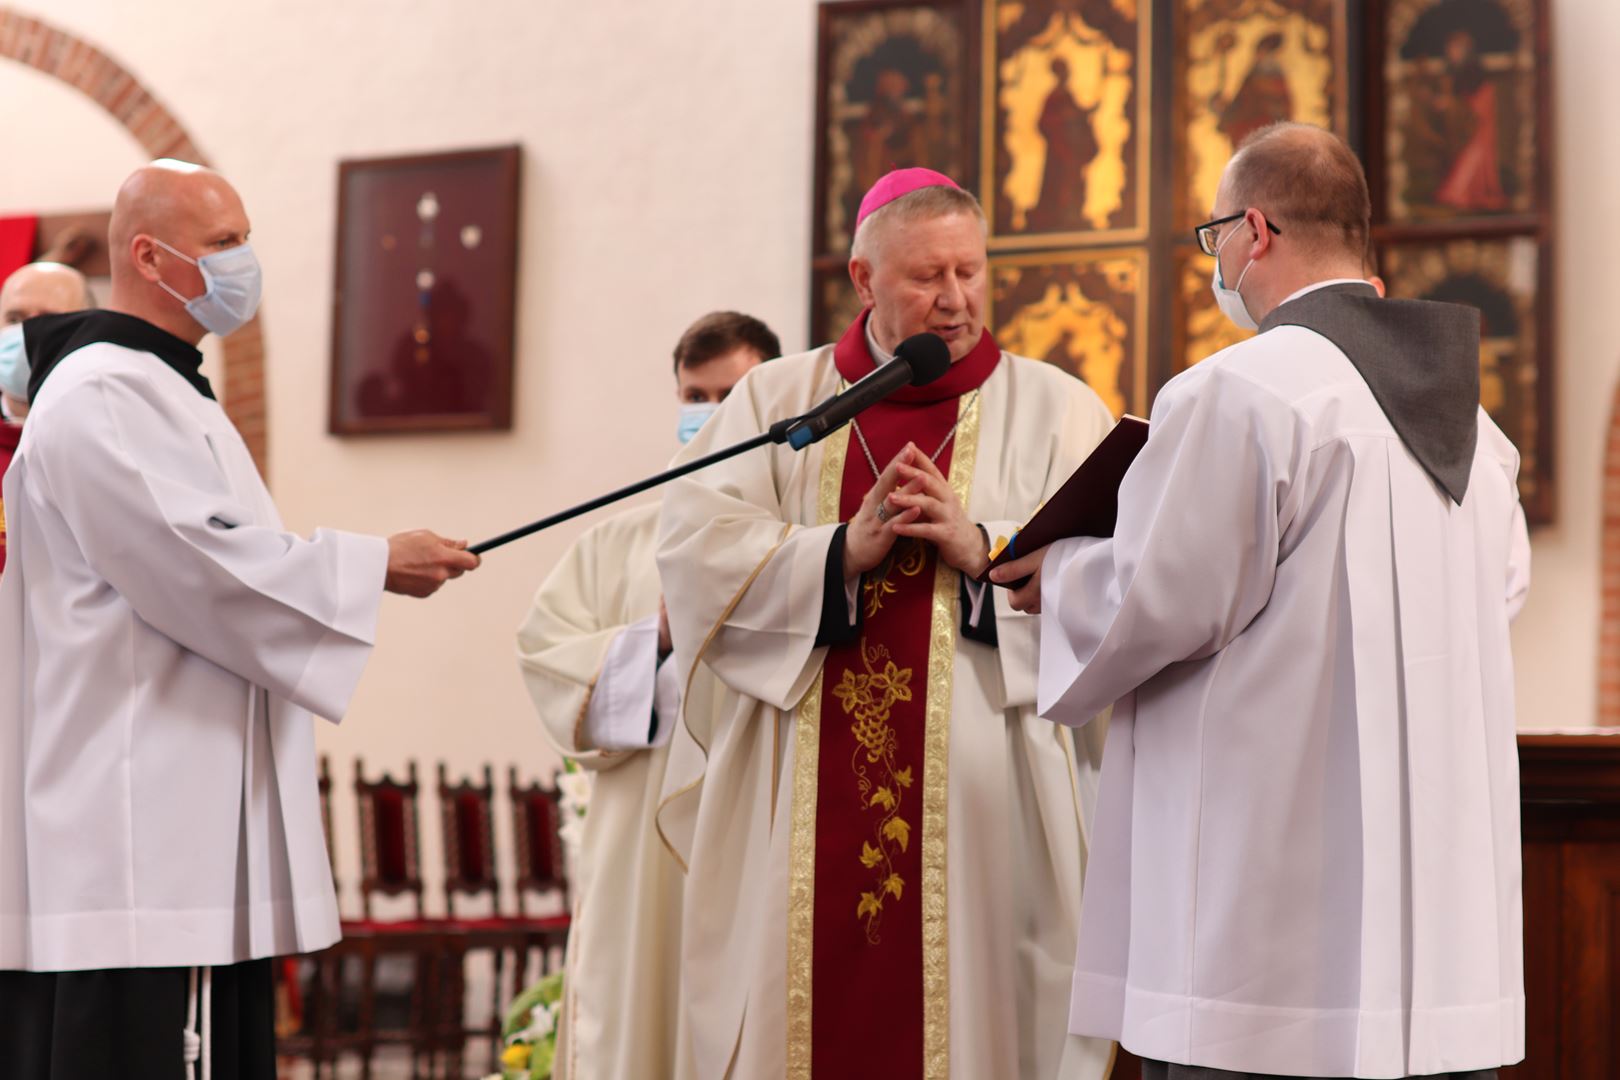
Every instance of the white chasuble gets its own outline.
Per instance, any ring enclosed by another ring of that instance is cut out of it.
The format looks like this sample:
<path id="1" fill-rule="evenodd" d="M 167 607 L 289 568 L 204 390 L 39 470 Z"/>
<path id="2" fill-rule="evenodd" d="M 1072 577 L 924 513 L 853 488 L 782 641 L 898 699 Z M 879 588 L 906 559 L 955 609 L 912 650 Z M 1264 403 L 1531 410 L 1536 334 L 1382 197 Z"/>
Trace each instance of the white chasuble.
<path id="1" fill-rule="evenodd" d="M 674 672 L 674 659 L 658 664 L 656 644 L 660 592 L 655 560 L 658 506 L 654 504 L 622 513 L 592 528 L 572 547 L 539 590 L 518 635 L 519 662 L 547 738 L 562 752 L 592 772 L 593 782 L 575 880 L 556 1071 L 557 1080 L 631 1080 L 668 1075 L 675 1053 L 682 876 L 679 864 L 656 836 L 654 817 L 669 755 L 663 737 L 678 721 L 678 705 L 658 700 L 656 681 Z"/>
<path id="2" fill-rule="evenodd" d="M 917 713 L 928 715 L 917 758 L 894 762 L 893 773 L 874 772 L 869 798 L 893 825 L 825 856 L 855 877 L 826 905 L 827 864 L 817 865 L 817 845 L 827 843 L 828 805 L 818 807 L 822 747 L 829 740 L 872 735 L 839 687 L 884 683 L 888 658 L 866 639 L 844 659 L 867 674 L 847 683 L 842 674 L 821 680 L 827 657 L 841 647 L 817 646 L 827 592 L 828 551 L 838 532 L 845 476 L 871 483 L 847 428 L 801 453 L 771 447 L 704 470 L 669 486 L 660 530 L 659 563 L 679 662 L 690 681 L 658 821 L 660 830 L 688 867 L 681 963 L 686 1045 L 676 1076 L 699 1078 L 812 1077 L 812 1062 L 828 1060 L 816 1014 L 915 1017 L 896 1038 L 916 1039 L 916 1074 L 930 1077 L 1093 1078 L 1106 1073 L 1113 1045 L 1066 1036 L 1066 969 L 1074 940 L 1098 741 L 1078 741 L 1034 714 L 1038 620 L 1012 612 L 995 589 L 996 646 L 965 639 L 959 602 L 960 575 L 937 565 L 923 586 L 932 590 L 920 629 L 928 641 L 890 644 L 922 649 L 927 665 L 901 676 Z M 1050 495 L 1112 424 L 1095 393 L 1054 367 L 996 352 L 977 397 L 965 393 L 956 404 L 948 477 L 972 519 L 994 535 L 1011 533 Z M 684 452 L 683 461 L 763 432 L 773 421 L 806 411 L 841 388 L 834 346 L 762 365 L 749 374 Z M 815 929 L 839 918 L 846 943 L 869 931 L 880 900 L 885 945 L 910 921 L 921 926 L 916 1008 L 858 979 L 829 979 Z M 901 883 L 885 876 L 889 860 L 912 859 Z M 890 762 L 857 756 L 855 768 L 885 770 Z"/>
<path id="3" fill-rule="evenodd" d="M 0 968 L 46 970 L 226 965 L 255 958 L 320 950 L 339 938 L 338 913 L 319 813 L 312 713 L 339 720 L 369 656 L 386 570 L 386 541 L 322 529 L 306 540 L 285 530 L 243 441 L 194 369 L 189 379 L 150 351 L 98 339 L 67 354 L 36 395 L 19 454 L 5 478 L 10 554 L 0 591 Z M 200 359 L 194 349 L 131 317 L 95 312 L 121 341 L 153 339 L 154 347 Z"/>

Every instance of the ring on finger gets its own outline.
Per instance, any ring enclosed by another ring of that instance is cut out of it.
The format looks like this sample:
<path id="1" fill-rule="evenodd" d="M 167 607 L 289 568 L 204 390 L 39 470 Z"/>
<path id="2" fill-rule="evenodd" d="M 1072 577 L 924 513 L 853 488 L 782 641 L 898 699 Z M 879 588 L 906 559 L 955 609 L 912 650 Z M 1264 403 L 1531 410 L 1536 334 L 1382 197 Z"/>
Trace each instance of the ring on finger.
<path id="1" fill-rule="evenodd" d="M 877 519 L 880 523 L 886 523 L 892 513 L 888 506 L 885 497 L 876 509 L 876 515 Z"/>

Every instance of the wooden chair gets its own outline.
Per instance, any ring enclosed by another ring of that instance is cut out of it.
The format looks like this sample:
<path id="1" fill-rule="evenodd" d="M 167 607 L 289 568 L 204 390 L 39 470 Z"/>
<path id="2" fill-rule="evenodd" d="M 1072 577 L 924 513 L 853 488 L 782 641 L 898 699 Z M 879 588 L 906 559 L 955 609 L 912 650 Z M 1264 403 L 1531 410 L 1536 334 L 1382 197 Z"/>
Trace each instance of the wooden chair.
<path id="1" fill-rule="evenodd" d="M 440 1040 L 449 1053 L 450 1075 L 460 1076 L 466 1038 L 471 1033 L 489 1037 L 490 1071 L 500 1071 L 501 1022 L 507 1000 L 524 987 L 504 985 L 505 954 L 512 952 L 519 972 L 527 940 L 522 922 L 502 916 L 494 834 L 495 796 L 492 767 L 484 765 L 481 785 L 469 777 L 451 785 L 444 763 L 438 765 L 438 793 L 444 857 L 444 896 L 446 908 L 446 1007 L 441 1011 Z M 493 957 L 492 1022 L 483 1032 L 467 1030 L 461 1006 L 465 992 L 465 957 L 474 950 L 489 950 Z M 488 915 L 473 917 L 456 915 L 457 900 L 487 898 Z"/>
<path id="2" fill-rule="evenodd" d="M 335 1006 L 329 1006 L 326 991 L 330 948 L 303 957 L 282 957 L 277 964 L 275 1047 L 282 1056 L 304 1059 L 314 1065 L 314 1075 L 321 1078 L 321 1065 L 332 1064 Z M 332 887 L 337 890 L 337 861 L 332 855 L 332 760 L 321 754 L 321 771 L 315 785 L 321 793 L 321 830 L 326 838 L 327 861 L 332 865 Z M 314 963 L 308 985 L 303 980 L 303 961 L 307 959 Z"/>
<path id="3" fill-rule="evenodd" d="M 442 764 L 438 771 L 439 807 L 445 854 L 445 920 L 425 916 L 419 854 L 419 786 L 414 762 L 402 782 L 387 775 L 367 781 L 362 761 L 355 761 L 355 787 L 361 833 L 361 920 L 343 922 L 344 940 L 312 957 L 315 967 L 303 1030 L 282 1043 L 282 1052 L 312 1060 L 319 1078 L 324 1063 L 335 1072 L 339 1053 L 357 1051 L 369 1078 L 377 1046 L 385 1043 L 410 1046 L 413 1077 L 421 1074 L 423 1063 L 436 1072 L 441 1049 L 449 1059 L 446 1075 L 460 1075 L 466 1037 L 463 1010 L 463 958 L 473 949 L 492 948 L 496 958 L 491 1055 L 500 1053 L 499 1027 L 507 1000 L 559 962 L 566 946 L 571 898 L 561 835 L 560 791 L 538 782 L 520 786 L 515 766 L 508 769 L 515 856 L 516 915 L 503 914 L 500 904 L 500 876 L 494 841 L 494 789 L 492 769 L 484 767 L 480 784 L 470 777 L 452 785 Z M 379 1031 L 376 1027 L 376 965 L 380 956 L 402 953 L 412 956 L 415 968 L 408 1030 Z M 346 960 L 360 963 L 359 1007 L 352 1034 L 338 1025 L 342 968 Z M 322 824 L 333 859 L 330 765 L 322 760 Z M 406 896 L 409 910 L 402 919 L 379 918 L 376 900 Z M 488 896 L 488 916 L 467 913 L 466 901 Z M 506 952 L 513 953 L 511 985 L 503 985 Z M 552 914 L 541 914 L 536 902 L 549 896 Z M 531 956 L 540 958 L 531 975 Z"/>
<path id="4" fill-rule="evenodd" d="M 438 766 L 438 792 L 445 864 L 444 882 L 446 913 L 452 923 L 457 922 L 456 905 L 458 897 L 488 898 L 491 918 L 499 916 L 499 877 L 496 865 L 494 829 L 494 789 L 491 765 L 483 766 L 481 786 L 468 777 L 453 785 L 449 782 L 446 766 L 441 762 Z"/>
<path id="5" fill-rule="evenodd" d="M 513 822 L 517 919 L 522 923 L 530 945 L 518 973 L 520 985 L 528 981 L 528 952 L 537 950 L 542 958 L 535 979 L 548 972 L 554 959 L 560 962 L 571 923 L 571 898 L 561 834 L 562 815 L 559 790 L 536 781 L 520 787 L 516 767 L 509 767 L 509 789 Z M 530 916 L 528 905 L 531 896 L 554 896 L 562 913 L 548 916 Z"/>
<path id="6" fill-rule="evenodd" d="M 423 1058 L 431 1062 L 434 1052 L 440 959 L 445 941 L 445 922 L 425 917 L 419 850 L 419 786 L 415 761 L 408 762 L 406 780 L 400 781 L 385 773 L 375 782 L 366 778 L 362 759 L 355 759 L 355 783 L 360 829 L 362 868 L 360 890 L 363 919 L 343 924 L 344 937 L 361 956 L 362 968 L 359 1010 L 359 1048 L 363 1061 L 363 1076 L 369 1078 L 376 1047 L 380 1044 L 404 1045 L 410 1047 L 413 1077 L 419 1076 Z M 410 996 L 408 1028 L 379 1030 L 376 1025 L 376 966 L 380 956 L 406 953 L 413 961 L 413 984 Z M 378 919 L 374 911 L 375 897 L 409 897 L 410 916 L 400 919 Z"/>
<path id="7" fill-rule="evenodd" d="M 278 972 L 278 1001 L 285 1001 L 289 1013 L 287 1029 L 278 1029 L 278 1051 L 284 1056 L 309 1060 L 317 1080 L 323 1075 L 323 1066 L 327 1067 L 326 1075 L 335 1075 L 337 1057 L 347 1043 L 358 1043 L 358 1032 L 346 1038 L 338 1032 L 341 975 L 344 959 L 358 955 L 350 939 L 345 938 L 327 949 L 301 957 L 284 957 Z M 321 819 L 335 890 L 338 884 L 331 799 L 332 783 L 329 757 L 323 754 L 319 761 L 318 787 Z M 305 961 L 310 965 L 307 983 L 303 977 Z"/>

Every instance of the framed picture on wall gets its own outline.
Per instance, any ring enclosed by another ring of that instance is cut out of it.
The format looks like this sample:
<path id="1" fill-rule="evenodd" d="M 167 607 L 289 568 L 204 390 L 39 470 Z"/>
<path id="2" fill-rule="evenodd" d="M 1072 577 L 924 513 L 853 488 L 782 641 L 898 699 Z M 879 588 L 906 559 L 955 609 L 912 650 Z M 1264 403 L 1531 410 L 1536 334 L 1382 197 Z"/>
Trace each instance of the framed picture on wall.
<path id="1" fill-rule="evenodd" d="M 1390 295 L 1470 304 L 1481 311 L 1481 404 L 1521 453 L 1520 495 L 1531 526 L 1554 521 L 1557 501 L 1554 461 L 1555 372 L 1554 281 L 1555 224 L 1552 214 L 1551 154 L 1544 152 L 1552 130 L 1547 0 L 1384 0 L 1369 58 L 1381 62 L 1384 77 L 1371 94 L 1368 170 L 1373 189 L 1374 235 Z"/>
<path id="2" fill-rule="evenodd" d="M 813 241 L 814 254 L 847 256 L 860 199 L 876 180 L 892 169 L 921 166 L 940 170 L 971 190 L 976 188 L 973 113 L 975 67 L 970 62 L 977 8 L 967 0 L 858 0 L 819 5 L 817 111 L 815 137 L 816 187 Z"/>
<path id="3" fill-rule="evenodd" d="M 1391 0 L 1385 32 L 1386 112 L 1384 133 L 1386 218 L 1391 223 L 1441 222 L 1531 214 L 1540 208 L 1540 191 L 1544 186 L 1541 128 L 1544 67 L 1538 61 L 1543 24 L 1536 0 Z"/>
<path id="4" fill-rule="evenodd" d="M 1010 352 L 1055 364 L 1089 384 L 1117 417 L 1127 412 L 1145 416 L 1150 404 L 1146 362 L 1147 256 L 1142 249 L 1084 249 L 991 257 L 989 322 L 1000 345 Z"/>
<path id="5" fill-rule="evenodd" d="M 1347 0 L 1184 0 L 1177 4 L 1174 63 L 1176 148 L 1175 208 L 1177 236 L 1209 217 L 1221 173 L 1236 149 L 1249 135 L 1277 121 L 1298 121 L 1324 127 L 1350 138 Z"/>
<path id="6" fill-rule="evenodd" d="M 339 166 L 329 428 L 334 435 L 511 428 L 520 162 L 518 146 L 345 162 Z"/>
<path id="7" fill-rule="evenodd" d="M 1459 303 L 1478 308 L 1481 314 L 1480 398 L 1482 406 L 1520 452 L 1519 492 L 1529 521 L 1549 521 L 1553 508 L 1550 351 L 1544 346 L 1550 329 L 1538 298 L 1546 275 L 1545 254 L 1535 239 L 1526 235 L 1491 238 L 1391 243 L 1382 248 L 1381 269 L 1391 297 Z"/>
<path id="8" fill-rule="evenodd" d="M 983 108 L 985 207 L 990 219 L 992 248 L 1055 246 L 1145 238 L 1148 225 L 1151 57 L 1151 5 L 1110 0 L 986 0 Z"/>

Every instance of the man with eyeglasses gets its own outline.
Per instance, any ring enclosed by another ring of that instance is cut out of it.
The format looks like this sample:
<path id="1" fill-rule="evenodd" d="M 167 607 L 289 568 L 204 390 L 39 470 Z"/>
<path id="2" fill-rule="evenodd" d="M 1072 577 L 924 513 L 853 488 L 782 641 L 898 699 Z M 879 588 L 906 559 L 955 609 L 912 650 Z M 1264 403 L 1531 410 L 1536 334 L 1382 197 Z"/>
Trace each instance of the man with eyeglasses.
<path id="1" fill-rule="evenodd" d="M 1519 454 L 1478 406 L 1479 313 L 1471 307 L 1382 299 L 1365 275 L 1371 203 L 1360 164 L 1340 138 L 1315 127 L 1282 123 L 1255 134 L 1226 166 L 1211 221 L 1197 229 L 1223 312 L 1259 335 L 1214 355 L 1170 382 L 1155 401 L 1150 439 L 1121 486 L 1115 536 L 1064 541 L 997 571 L 1001 581 L 1036 575 L 1013 605 L 1043 612 L 1039 710 L 1076 727 L 1114 702 L 1082 912 L 1071 1015 L 1073 1032 L 1114 1038 L 1144 1059 L 1147 1080 L 1222 1080 L 1259 1075 L 1330 1077 L 1488 1076 L 1524 1055 L 1517 765 L 1509 627 L 1528 590 L 1528 541 L 1516 488 Z"/>

